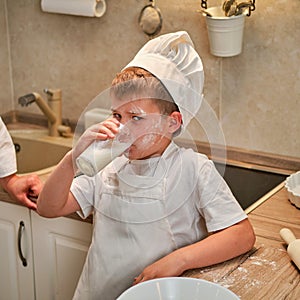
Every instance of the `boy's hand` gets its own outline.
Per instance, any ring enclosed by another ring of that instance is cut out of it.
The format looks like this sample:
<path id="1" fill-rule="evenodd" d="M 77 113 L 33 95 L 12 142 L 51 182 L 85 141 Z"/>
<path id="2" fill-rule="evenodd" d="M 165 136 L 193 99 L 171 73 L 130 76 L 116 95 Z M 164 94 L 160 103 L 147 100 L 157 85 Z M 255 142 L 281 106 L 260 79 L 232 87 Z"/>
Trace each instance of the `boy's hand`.
<path id="1" fill-rule="evenodd" d="M 172 277 L 181 275 L 185 270 L 184 271 L 183 264 L 184 266 L 182 259 L 180 255 L 180 251 L 175 251 L 173 252 L 145 268 L 140 275 L 135 278 L 133 283 L 134 285 L 139 283 L 145 281 L 152 279 L 166 277 Z"/>
<path id="2" fill-rule="evenodd" d="M 76 159 L 93 141 L 97 140 L 101 140 L 103 141 L 108 139 L 112 139 L 114 138 L 116 133 L 118 133 L 119 129 L 120 123 L 117 119 L 113 118 L 110 118 L 100 123 L 90 126 L 82 135 L 77 142 L 72 152 L 73 152 L 73 158 Z"/>

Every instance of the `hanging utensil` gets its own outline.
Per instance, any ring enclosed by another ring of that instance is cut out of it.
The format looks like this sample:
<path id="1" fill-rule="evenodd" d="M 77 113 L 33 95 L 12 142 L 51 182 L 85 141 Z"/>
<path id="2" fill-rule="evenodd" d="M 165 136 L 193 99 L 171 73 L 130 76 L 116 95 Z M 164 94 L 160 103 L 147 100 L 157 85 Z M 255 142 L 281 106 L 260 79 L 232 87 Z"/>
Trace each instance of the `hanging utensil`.
<path id="1" fill-rule="evenodd" d="M 212 14 L 205 9 L 202 8 L 202 9 L 196 11 L 201 13 L 205 16 L 213 17 Z"/>
<path id="2" fill-rule="evenodd" d="M 151 37 L 159 33 L 162 27 L 162 18 L 161 13 L 158 7 L 156 7 L 155 2 L 154 0 L 150 0 L 149 2 L 141 11 L 138 22 L 142 29 L 144 33 Z"/>
<path id="3" fill-rule="evenodd" d="M 244 13 L 247 9 L 248 10 L 248 14 L 249 14 L 251 6 L 252 6 L 252 3 L 250 2 L 242 2 L 238 4 L 236 10 L 235 15 L 239 15 Z"/>
<path id="4" fill-rule="evenodd" d="M 225 13 L 225 16 L 229 17 L 235 15 L 237 7 L 237 2 L 234 0 L 227 0 L 223 3 L 222 8 Z"/>
<path id="5" fill-rule="evenodd" d="M 242 14 L 247 10 L 248 10 L 247 16 L 250 16 L 252 10 L 253 11 L 255 8 L 255 0 L 253 0 L 246 2 L 241 2 L 239 3 L 235 0 L 225 0 L 222 6 L 222 8 L 224 12 L 226 17 L 236 16 Z"/>

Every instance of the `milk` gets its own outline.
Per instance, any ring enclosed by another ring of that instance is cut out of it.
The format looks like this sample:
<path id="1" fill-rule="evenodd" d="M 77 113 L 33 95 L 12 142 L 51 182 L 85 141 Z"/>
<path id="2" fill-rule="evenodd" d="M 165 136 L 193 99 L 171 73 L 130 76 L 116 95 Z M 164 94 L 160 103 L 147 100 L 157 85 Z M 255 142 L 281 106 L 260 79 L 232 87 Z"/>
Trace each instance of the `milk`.
<path id="1" fill-rule="evenodd" d="M 76 159 L 76 163 L 79 170 L 84 174 L 91 177 L 94 176 L 105 167 L 114 159 L 119 156 L 127 150 L 131 146 L 132 142 L 129 136 L 125 134 L 120 131 L 116 138 L 113 140 L 99 141 L 95 141 Z"/>

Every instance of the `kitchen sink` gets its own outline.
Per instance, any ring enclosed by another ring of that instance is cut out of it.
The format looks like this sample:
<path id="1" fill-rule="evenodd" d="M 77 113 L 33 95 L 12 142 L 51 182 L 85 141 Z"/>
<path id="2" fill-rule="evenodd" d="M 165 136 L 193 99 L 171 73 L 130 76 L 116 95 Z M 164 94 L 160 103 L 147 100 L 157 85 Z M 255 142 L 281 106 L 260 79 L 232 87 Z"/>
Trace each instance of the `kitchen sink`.
<path id="1" fill-rule="evenodd" d="M 52 137 L 48 136 L 48 130 L 39 130 L 35 129 L 29 130 L 9 130 L 9 131 L 14 143 L 16 152 L 18 173 L 28 173 L 33 172 L 41 175 L 50 172 L 54 167 L 72 147 L 72 138 L 56 137 Z"/>
<path id="2" fill-rule="evenodd" d="M 214 162 L 217 169 L 226 181 L 237 200 L 245 211 L 248 213 L 261 203 L 265 195 L 272 192 L 272 191 L 276 192 L 276 188 L 282 186 L 284 182 L 288 175 L 281 174 L 269 171 L 260 170 L 245 166 L 225 165 L 221 163 Z M 225 167 L 225 173 L 223 172 Z"/>

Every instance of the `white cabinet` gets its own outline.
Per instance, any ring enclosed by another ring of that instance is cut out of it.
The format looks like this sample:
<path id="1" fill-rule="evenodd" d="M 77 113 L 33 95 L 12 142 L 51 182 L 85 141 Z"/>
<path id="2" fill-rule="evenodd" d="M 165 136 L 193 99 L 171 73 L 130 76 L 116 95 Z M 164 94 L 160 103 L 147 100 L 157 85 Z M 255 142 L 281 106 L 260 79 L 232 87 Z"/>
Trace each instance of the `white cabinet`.
<path id="1" fill-rule="evenodd" d="M 31 226 L 29 209 L 20 206 L 7 203 L 0 201 L 0 292 L 1 290 L 0 299 L 19 299 L 21 300 L 34 299 L 34 280 L 32 251 Z M 27 267 L 23 266 L 22 262 L 19 258 L 18 251 L 18 237 L 19 225 L 22 220 L 24 224 L 24 230 L 20 231 L 22 234 L 20 244 L 23 254 L 27 261 Z"/>
<path id="2" fill-rule="evenodd" d="M 92 224 L 68 218 L 59 218 L 51 219 L 43 218 L 34 212 L 24 207 L 0 201 L 0 288 L 1 292 L 0 299 L 29 299 L 44 300 L 61 299 L 65 300 L 72 299 L 73 294 L 80 276 L 91 239 L 92 233 Z M 27 261 L 27 266 L 24 267 L 18 252 L 18 234 L 19 230 L 21 236 L 20 247 L 21 253 Z M 20 226 L 20 222 L 24 222 L 24 227 Z"/>
<path id="3" fill-rule="evenodd" d="M 32 212 L 32 231 L 33 251 L 35 268 L 36 300 L 52 299 L 63 300 L 72 299 L 79 277 L 81 273 L 91 239 L 92 233 L 92 224 L 68 218 L 61 218 L 49 219 L 43 218 Z"/>

